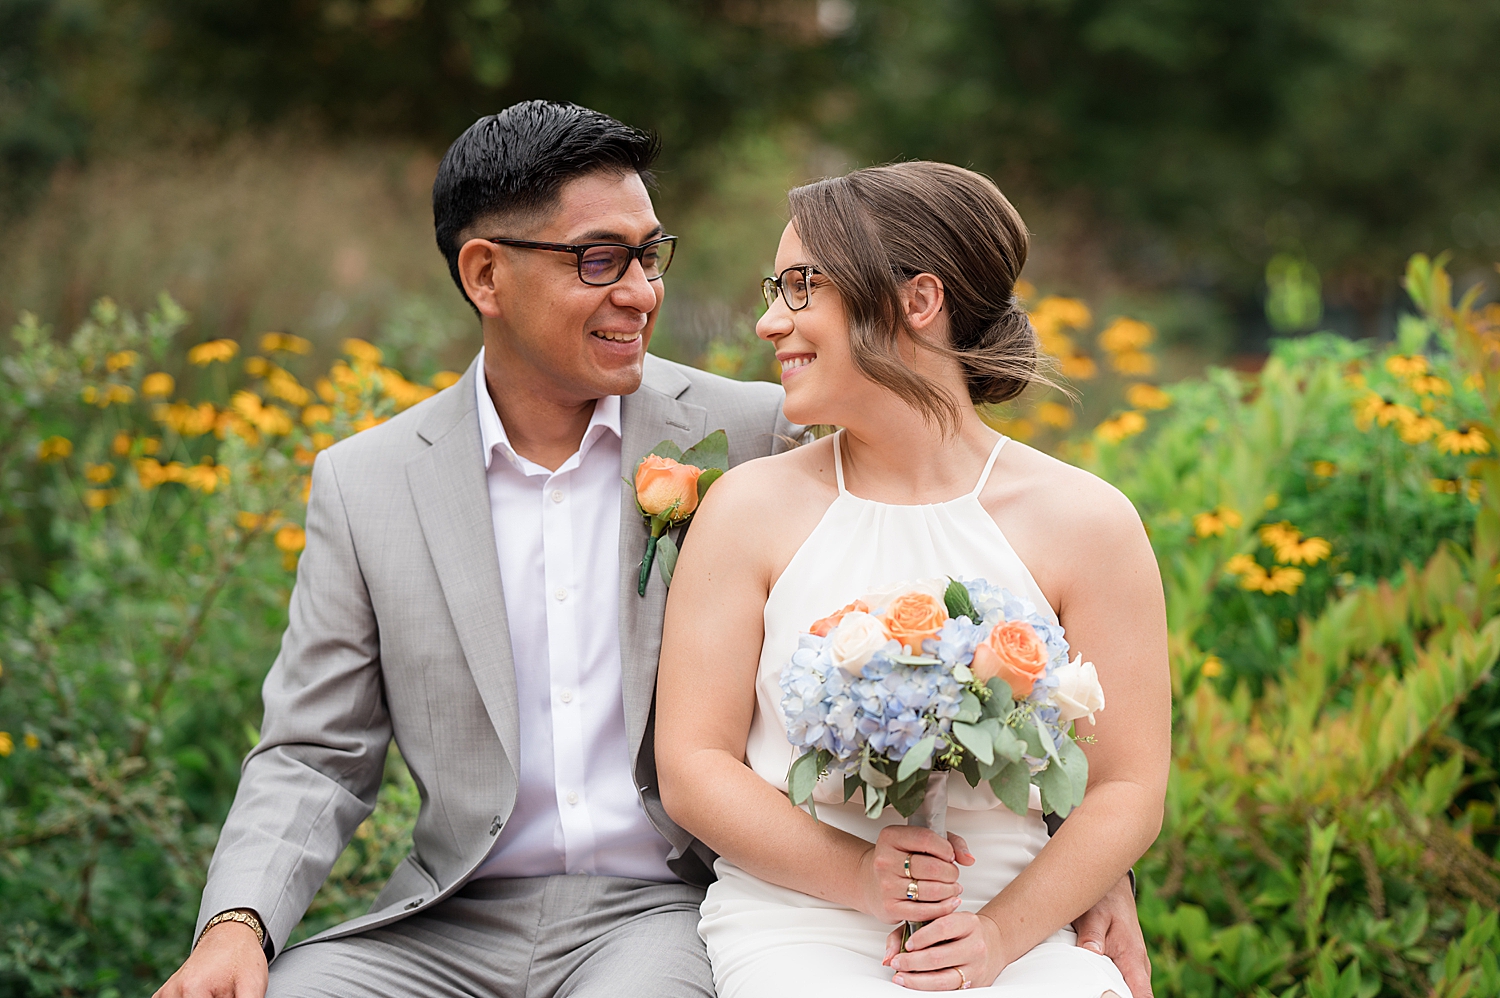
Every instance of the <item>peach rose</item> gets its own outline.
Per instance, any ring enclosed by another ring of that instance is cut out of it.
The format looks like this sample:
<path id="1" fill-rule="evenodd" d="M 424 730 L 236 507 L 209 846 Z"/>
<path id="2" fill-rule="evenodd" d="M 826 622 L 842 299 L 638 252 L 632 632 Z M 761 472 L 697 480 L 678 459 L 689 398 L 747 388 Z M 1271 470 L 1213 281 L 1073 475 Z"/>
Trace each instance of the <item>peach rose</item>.
<path id="1" fill-rule="evenodd" d="M 1030 624 L 1023 621 L 1012 621 L 997 625 L 986 640 L 976 648 L 971 668 L 977 680 L 982 683 L 998 676 L 1010 685 L 1015 700 L 1023 699 L 1030 694 L 1037 680 L 1045 674 L 1048 656 L 1045 644 Z"/>
<path id="2" fill-rule="evenodd" d="M 671 510 L 671 520 L 676 521 L 684 519 L 694 511 L 698 503 L 697 483 L 703 469 L 654 454 L 646 456 L 637 469 L 634 484 L 639 505 L 645 514 L 654 516 Z"/>
<path id="3" fill-rule="evenodd" d="M 942 601 L 924 592 L 907 592 L 891 601 L 881 618 L 891 637 L 904 646 L 909 646 L 912 654 L 923 655 L 923 643 L 925 639 L 934 637 L 948 619 L 948 614 Z"/>
<path id="4" fill-rule="evenodd" d="M 810 634 L 820 637 L 825 637 L 835 629 L 846 615 L 853 612 L 869 613 L 870 607 L 862 600 L 856 600 L 834 613 L 817 621 L 809 629 Z"/>

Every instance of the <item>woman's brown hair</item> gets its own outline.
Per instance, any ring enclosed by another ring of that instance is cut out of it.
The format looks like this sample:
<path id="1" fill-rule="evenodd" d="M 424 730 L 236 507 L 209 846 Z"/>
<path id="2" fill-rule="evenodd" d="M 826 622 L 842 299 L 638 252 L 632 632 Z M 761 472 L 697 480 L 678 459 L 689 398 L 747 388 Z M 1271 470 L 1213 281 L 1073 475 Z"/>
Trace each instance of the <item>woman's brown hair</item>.
<path id="1" fill-rule="evenodd" d="M 836 285 L 848 314 L 851 354 L 862 374 L 892 391 L 940 426 L 957 428 L 963 401 L 914 371 L 899 355 L 900 334 L 958 360 L 965 374 L 970 404 L 996 404 L 1015 398 L 1031 383 L 1048 379 L 1038 371 L 1038 338 L 1013 289 L 1028 254 L 1028 234 L 1020 215 L 990 179 L 972 171 L 940 162 L 915 161 L 868 168 L 793 189 L 789 195 L 792 220 L 811 260 Z M 937 345 L 909 329 L 901 303 L 901 289 L 920 273 L 933 273 L 943 284 L 951 342 Z"/>

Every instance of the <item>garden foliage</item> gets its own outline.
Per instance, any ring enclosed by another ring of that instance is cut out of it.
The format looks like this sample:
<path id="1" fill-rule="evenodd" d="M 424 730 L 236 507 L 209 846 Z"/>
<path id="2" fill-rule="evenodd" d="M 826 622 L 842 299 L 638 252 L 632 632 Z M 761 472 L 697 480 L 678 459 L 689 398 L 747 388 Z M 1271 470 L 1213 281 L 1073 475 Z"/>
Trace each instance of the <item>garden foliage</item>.
<path id="1" fill-rule="evenodd" d="M 1043 298 L 1032 311 L 1046 343 L 1075 381 L 1113 370 L 1129 404 L 1087 433 L 1065 434 L 1072 410 L 1056 397 L 1007 422 L 1115 482 L 1139 508 L 1159 556 L 1168 600 L 1176 726 L 1174 764 L 1163 835 L 1141 866 L 1141 910 L 1160 995 L 1500 996 L 1496 773 L 1500 763 L 1500 687 L 1491 674 L 1500 649 L 1500 315 L 1454 301 L 1442 263 L 1415 258 L 1405 280 L 1416 309 L 1386 348 L 1316 336 L 1282 342 L 1257 375 L 1217 371 L 1170 386 L 1151 384 L 1150 329 L 1128 319 L 1109 322 L 1096 338 L 1082 303 Z M 281 334 L 200 343 L 183 353 L 189 318 L 166 298 L 146 317 L 127 316 L 107 301 L 67 340 L 24 315 L 0 355 L 0 996 L 149 994 L 186 954 L 207 859 L 259 720 L 258 683 L 275 655 L 297 559 L 309 467 L 314 453 L 451 383 L 451 372 L 419 385 L 387 366 L 376 346 L 352 340 L 331 367 L 314 360 L 311 343 Z M 297 935 L 363 910 L 404 851 L 420 793 L 393 754 L 377 812 L 362 825 Z"/>

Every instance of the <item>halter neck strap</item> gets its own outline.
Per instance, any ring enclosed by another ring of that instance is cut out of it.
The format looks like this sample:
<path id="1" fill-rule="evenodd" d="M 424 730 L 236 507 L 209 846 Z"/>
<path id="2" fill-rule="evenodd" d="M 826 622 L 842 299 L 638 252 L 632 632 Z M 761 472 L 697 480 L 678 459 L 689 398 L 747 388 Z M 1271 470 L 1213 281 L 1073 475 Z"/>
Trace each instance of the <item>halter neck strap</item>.
<path id="1" fill-rule="evenodd" d="M 842 443 L 844 431 L 841 427 L 837 432 L 833 441 L 836 482 L 840 495 L 848 495 L 845 483 L 842 462 Z"/>
<path id="2" fill-rule="evenodd" d="M 982 492 L 992 471 L 1001 450 L 1009 438 L 1002 435 L 993 448 L 979 479 L 971 495 L 977 498 Z"/>

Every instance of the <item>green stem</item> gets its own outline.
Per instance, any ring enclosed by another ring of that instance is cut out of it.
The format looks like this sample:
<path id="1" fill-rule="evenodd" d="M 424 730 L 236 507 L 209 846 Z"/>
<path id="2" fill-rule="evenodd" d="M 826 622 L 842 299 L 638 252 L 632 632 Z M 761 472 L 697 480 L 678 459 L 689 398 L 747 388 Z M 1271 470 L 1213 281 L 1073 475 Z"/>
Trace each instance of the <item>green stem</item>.
<path id="1" fill-rule="evenodd" d="M 643 597 L 646 591 L 650 570 L 654 560 L 659 540 L 659 535 L 653 531 L 640 564 L 638 579 L 638 595 Z"/>

